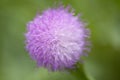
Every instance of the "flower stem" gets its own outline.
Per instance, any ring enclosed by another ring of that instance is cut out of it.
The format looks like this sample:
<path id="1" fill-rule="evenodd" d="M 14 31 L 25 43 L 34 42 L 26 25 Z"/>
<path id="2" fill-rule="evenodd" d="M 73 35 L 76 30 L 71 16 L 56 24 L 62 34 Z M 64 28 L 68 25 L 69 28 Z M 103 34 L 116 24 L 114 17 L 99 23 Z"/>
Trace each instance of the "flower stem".
<path id="1" fill-rule="evenodd" d="M 71 70 L 70 69 L 71 74 L 75 76 L 77 78 L 81 80 L 90 80 L 86 74 L 84 70 L 84 65 L 80 64 L 78 64 L 76 68 L 77 69 Z"/>

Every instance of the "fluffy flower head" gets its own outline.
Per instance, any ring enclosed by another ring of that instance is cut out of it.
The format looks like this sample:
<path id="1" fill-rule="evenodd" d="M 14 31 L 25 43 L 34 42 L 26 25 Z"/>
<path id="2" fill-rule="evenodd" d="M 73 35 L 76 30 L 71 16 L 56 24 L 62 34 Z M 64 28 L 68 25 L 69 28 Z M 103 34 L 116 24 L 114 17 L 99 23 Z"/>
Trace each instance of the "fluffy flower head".
<path id="1" fill-rule="evenodd" d="M 79 16 L 74 16 L 74 12 L 70 11 L 70 9 L 69 7 L 65 8 L 62 6 L 61 7 L 55 8 L 51 8 L 46 10 L 41 14 L 37 14 L 37 16 L 31 21 L 27 24 L 26 41 L 26 48 L 30 55 L 32 59 L 36 61 L 38 65 L 38 66 L 47 68 L 48 69 L 55 71 L 58 70 L 62 70 L 66 68 L 71 68 L 79 61 L 81 56 L 85 54 L 85 50 L 87 50 L 87 39 L 89 36 L 89 32 L 85 27 L 84 23 L 79 19 Z"/>

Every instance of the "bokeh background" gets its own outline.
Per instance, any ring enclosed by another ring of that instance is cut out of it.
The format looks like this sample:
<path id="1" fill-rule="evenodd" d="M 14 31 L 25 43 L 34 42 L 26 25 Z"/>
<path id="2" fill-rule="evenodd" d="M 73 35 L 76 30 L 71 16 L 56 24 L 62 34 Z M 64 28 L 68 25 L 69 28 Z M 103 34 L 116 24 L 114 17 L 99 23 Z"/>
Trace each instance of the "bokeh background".
<path id="1" fill-rule="evenodd" d="M 69 73 L 65 72 L 49 72 L 45 69 L 41 68 L 37 68 L 35 62 L 31 60 L 28 54 L 25 49 L 25 45 L 24 43 L 25 39 L 24 34 L 26 31 L 26 23 L 34 18 L 37 12 L 41 12 L 49 7 L 53 7 L 55 4 L 55 2 L 62 2 L 64 6 L 65 5 L 69 5 L 70 4 L 75 10 L 76 14 L 81 13 L 83 21 L 87 22 L 88 26 L 88 27 L 91 31 L 91 35 L 92 49 L 90 53 L 89 52 L 89 56 L 84 58 L 85 61 L 83 65 L 85 74 L 92 80 L 120 80 L 120 0 L 58 0 L 8 0 L 0 0 L 0 80 L 80 80 L 81 74 L 77 73 L 77 77 Z"/>

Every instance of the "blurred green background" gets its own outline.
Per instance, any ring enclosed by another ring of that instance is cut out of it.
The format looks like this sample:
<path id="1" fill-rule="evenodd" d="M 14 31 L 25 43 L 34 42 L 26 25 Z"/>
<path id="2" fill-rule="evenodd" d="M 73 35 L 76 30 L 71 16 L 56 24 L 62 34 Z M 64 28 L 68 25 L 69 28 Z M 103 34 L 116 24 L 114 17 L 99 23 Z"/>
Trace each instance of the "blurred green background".
<path id="1" fill-rule="evenodd" d="M 25 41 L 24 34 L 26 31 L 26 23 L 34 18 L 37 12 L 41 12 L 49 7 L 54 6 L 55 2 L 59 2 L 56 0 L 0 0 L 0 80 L 81 80 L 80 77 L 78 78 L 75 76 L 69 73 L 65 72 L 55 72 L 53 73 L 41 68 L 39 70 L 36 66 L 35 62 L 30 59 L 30 57 L 26 51 L 24 41 Z M 61 2 L 65 5 L 69 5 L 69 4 L 75 9 L 76 13 L 81 13 L 82 17 L 82 19 L 88 23 L 88 27 L 90 28 L 91 32 L 92 49 L 89 55 L 89 56 L 84 59 L 85 61 L 84 65 L 85 73 L 91 80 L 120 80 L 120 0 L 58 0 Z M 77 77 L 82 75 L 78 74 Z"/>

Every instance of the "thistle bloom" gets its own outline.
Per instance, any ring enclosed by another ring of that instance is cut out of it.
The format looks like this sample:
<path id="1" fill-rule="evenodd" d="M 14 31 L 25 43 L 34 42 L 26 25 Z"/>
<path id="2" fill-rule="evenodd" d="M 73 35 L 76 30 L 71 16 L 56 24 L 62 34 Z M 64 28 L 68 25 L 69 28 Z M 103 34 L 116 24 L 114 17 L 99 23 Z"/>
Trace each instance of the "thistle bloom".
<path id="1" fill-rule="evenodd" d="M 27 24 L 26 41 L 26 48 L 30 55 L 32 59 L 36 61 L 39 67 L 44 67 L 50 70 L 56 71 L 57 70 L 62 70 L 68 68 L 72 68 L 78 62 L 79 62 L 81 55 L 82 57 L 89 48 L 88 47 L 87 39 L 89 36 L 89 30 L 85 28 L 85 24 L 79 19 L 79 16 L 75 16 L 73 11 L 71 11 L 69 7 L 65 8 L 62 6 L 61 7 L 55 8 L 51 8 L 46 10 L 41 14 L 37 14 L 37 16 L 31 21 Z"/>

